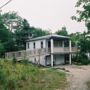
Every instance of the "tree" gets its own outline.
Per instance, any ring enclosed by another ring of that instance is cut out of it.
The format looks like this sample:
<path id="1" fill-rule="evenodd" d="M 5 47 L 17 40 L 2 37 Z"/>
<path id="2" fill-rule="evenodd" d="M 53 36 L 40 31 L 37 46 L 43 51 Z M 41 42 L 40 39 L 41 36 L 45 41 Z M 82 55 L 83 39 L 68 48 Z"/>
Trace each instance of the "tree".
<path id="1" fill-rule="evenodd" d="M 30 27 L 33 38 L 43 36 L 51 34 L 50 33 L 50 32 L 46 30 L 42 30 L 41 28 Z"/>
<path id="2" fill-rule="evenodd" d="M 31 27 L 30 26 L 27 20 L 22 18 L 15 12 L 6 12 L 8 13 L 0 14 L 0 41 L 2 45 L 4 45 L 5 50 L 6 52 L 20 50 L 26 49 L 26 41 L 31 38 L 37 37 L 49 34 L 49 31 L 46 31 L 39 28 Z"/>
<path id="3" fill-rule="evenodd" d="M 15 38 L 17 45 L 19 48 L 19 50 L 25 49 L 26 47 L 26 42 L 29 38 L 29 36 L 33 35 L 31 33 L 30 26 L 27 20 L 25 18 L 22 23 L 22 29 L 17 29 L 15 32 Z"/>
<path id="4" fill-rule="evenodd" d="M 90 37 L 87 37 L 88 34 L 90 34 L 90 0 L 78 0 L 77 4 L 76 2 L 76 7 L 77 7 L 80 9 L 78 10 L 77 11 L 78 16 L 72 16 L 72 19 L 77 21 L 78 22 L 84 22 L 86 27 L 87 27 L 87 32 L 83 32 L 83 33 L 80 40 L 79 41 L 80 52 L 80 56 L 84 57 L 86 54 L 87 53 L 89 53 L 90 51 Z M 86 59 L 87 59 L 87 58 L 86 57 Z"/>
<path id="5" fill-rule="evenodd" d="M 1 42 L 0 44 L 0 57 L 4 54 L 5 50 L 4 46 Z"/>
<path id="6" fill-rule="evenodd" d="M 76 4 L 76 7 L 78 7 L 79 8 L 79 10 L 77 10 L 77 14 L 78 14 L 78 16 L 72 16 L 72 19 L 77 20 L 78 22 L 80 22 L 82 21 L 85 22 L 85 24 L 88 30 L 88 33 L 90 33 L 90 0 L 78 0 L 77 4 Z M 79 7 L 81 7 L 79 8 Z M 81 9 L 80 8 L 81 8 Z"/>
<path id="7" fill-rule="evenodd" d="M 82 37 L 82 33 L 78 32 L 74 33 L 72 33 L 69 35 L 72 42 L 72 46 L 78 46 L 79 48 L 78 44 L 79 42 Z"/>
<path id="8" fill-rule="evenodd" d="M 67 33 L 66 27 L 62 27 L 61 30 L 56 31 L 55 33 L 59 35 L 68 36 L 68 31 Z"/>
<path id="9" fill-rule="evenodd" d="M 18 30 L 22 29 L 23 21 L 23 20 L 17 13 L 13 11 L 14 12 L 9 12 L 2 14 L 2 19 L 4 23 L 7 28 L 8 29 L 13 32 L 18 29 Z"/>
<path id="10" fill-rule="evenodd" d="M 13 33 L 7 29 L 7 28 L 4 22 L 3 23 L 3 18 L 1 14 L 0 15 L 0 52 L 1 54 L 0 55 L 2 55 L 6 52 L 13 51 L 16 49 L 15 46 L 13 38 Z M 11 46 L 11 44 L 12 44 L 12 45 Z"/>

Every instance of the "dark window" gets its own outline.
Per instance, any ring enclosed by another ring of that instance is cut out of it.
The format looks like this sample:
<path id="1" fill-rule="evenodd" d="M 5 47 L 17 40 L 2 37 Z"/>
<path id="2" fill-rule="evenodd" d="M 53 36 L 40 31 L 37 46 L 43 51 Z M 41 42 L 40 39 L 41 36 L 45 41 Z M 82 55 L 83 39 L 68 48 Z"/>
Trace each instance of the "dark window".
<path id="1" fill-rule="evenodd" d="M 33 44 L 33 48 L 35 48 L 35 41 Z"/>
<path id="2" fill-rule="evenodd" d="M 27 48 L 29 48 L 29 43 L 28 41 Z"/>
<path id="3" fill-rule="evenodd" d="M 62 47 L 62 41 L 55 40 L 54 43 L 54 47 Z"/>
<path id="4" fill-rule="evenodd" d="M 48 48 L 52 47 L 51 46 L 51 44 L 49 40 L 48 42 Z"/>
<path id="5" fill-rule="evenodd" d="M 43 42 L 41 40 L 41 48 L 43 48 Z"/>
<path id="6" fill-rule="evenodd" d="M 65 40 L 67 41 L 64 41 L 64 45 L 65 47 L 69 47 L 69 41 Z"/>

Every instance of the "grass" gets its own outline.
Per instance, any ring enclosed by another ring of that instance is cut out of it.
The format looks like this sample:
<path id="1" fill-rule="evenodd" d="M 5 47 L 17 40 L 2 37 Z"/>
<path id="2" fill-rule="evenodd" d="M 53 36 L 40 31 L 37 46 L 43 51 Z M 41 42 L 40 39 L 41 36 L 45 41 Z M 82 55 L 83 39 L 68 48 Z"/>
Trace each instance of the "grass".
<path id="1" fill-rule="evenodd" d="M 42 68 L 40 68 L 31 64 L 15 63 L 17 64 L 12 63 L 11 61 L 0 59 L 0 90 L 65 90 L 65 89 L 67 85 L 67 83 L 65 73 L 57 71 L 57 70 Z"/>
<path id="2" fill-rule="evenodd" d="M 87 90 L 90 90 L 90 81 L 89 81 L 85 84 L 87 84 Z"/>

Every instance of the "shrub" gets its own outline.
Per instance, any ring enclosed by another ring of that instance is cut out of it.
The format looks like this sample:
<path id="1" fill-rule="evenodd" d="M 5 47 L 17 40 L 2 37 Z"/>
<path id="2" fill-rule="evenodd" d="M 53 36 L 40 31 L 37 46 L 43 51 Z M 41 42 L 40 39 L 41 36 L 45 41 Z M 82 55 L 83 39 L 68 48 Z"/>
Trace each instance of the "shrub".
<path id="1" fill-rule="evenodd" d="M 20 62 L 24 64 L 29 64 L 29 63 L 28 59 L 24 58 L 26 59 L 22 59 Z"/>
<path id="2" fill-rule="evenodd" d="M 5 84 L 6 80 L 6 79 L 5 76 L 6 78 L 4 71 L 0 69 L 0 84 Z"/>
<path id="3" fill-rule="evenodd" d="M 87 65 L 89 64 L 89 62 L 88 58 L 85 53 L 81 52 L 79 53 L 74 56 L 73 55 L 72 61 L 78 64 Z"/>
<path id="4" fill-rule="evenodd" d="M 16 57 L 13 57 L 13 64 L 15 64 L 17 60 Z"/>
<path id="5" fill-rule="evenodd" d="M 5 85 L 4 88 L 6 90 L 16 90 L 17 85 L 15 80 L 8 80 Z"/>

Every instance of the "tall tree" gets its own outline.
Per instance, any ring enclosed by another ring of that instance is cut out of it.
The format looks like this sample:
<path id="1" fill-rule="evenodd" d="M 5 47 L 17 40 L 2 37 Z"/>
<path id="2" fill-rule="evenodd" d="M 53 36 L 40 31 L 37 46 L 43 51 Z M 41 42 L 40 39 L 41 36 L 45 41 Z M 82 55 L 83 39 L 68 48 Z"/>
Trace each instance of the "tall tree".
<path id="1" fill-rule="evenodd" d="M 27 20 L 25 18 L 22 23 L 22 29 L 18 30 L 18 28 L 15 32 L 15 36 L 16 42 L 20 50 L 21 49 L 25 49 L 26 47 L 26 40 L 28 40 L 29 36 L 33 35 L 31 33 L 30 26 Z"/>
<path id="2" fill-rule="evenodd" d="M 76 2 L 76 7 L 77 7 L 80 9 L 78 10 L 77 11 L 78 16 L 72 16 L 72 19 L 79 21 L 77 22 L 82 22 L 80 21 L 85 22 L 85 24 L 88 30 L 88 33 L 90 33 L 90 0 L 78 0 L 77 4 Z M 79 7 L 80 7 L 81 8 L 79 8 Z"/>
<path id="3" fill-rule="evenodd" d="M 62 27 L 61 30 L 56 31 L 55 33 L 59 35 L 68 36 L 68 33 L 66 27 Z"/>
<path id="4" fill-rule="evenodd" d="M 87 61 L 87 57 L 86 59 L 83 57 L 86 57 L 86 53 L 90 52 L 90 37 L 88 37 L 88 34 L 90 34 L 90 0 L 78 0 L 77 4 L 76 2 L 76 7 L 77 7 L 80 9 L 78 10 L 77 11 L 78 16 L 72 16 L 72 20 L 73 19 L 79 22 L 84 22 L 86 27 L 87 27 L 87 32 L 83 32 L 82 37 L 79 41 L 80 52 L 80 56 L 81 56 L 83 60 L 84 58 L 86 62 Z"/>
<path id="5" fill-rule="evenodd" d="M 2 18 L 5 25 L 9 30 L 13 32 L 18 29 L 20 29 L 18 30 L 22 29 L 22 26 L 23 20 L 17 13 L 13 11 L 14 12 L 10 12 L 4 13 L 2 14 Z"/>

